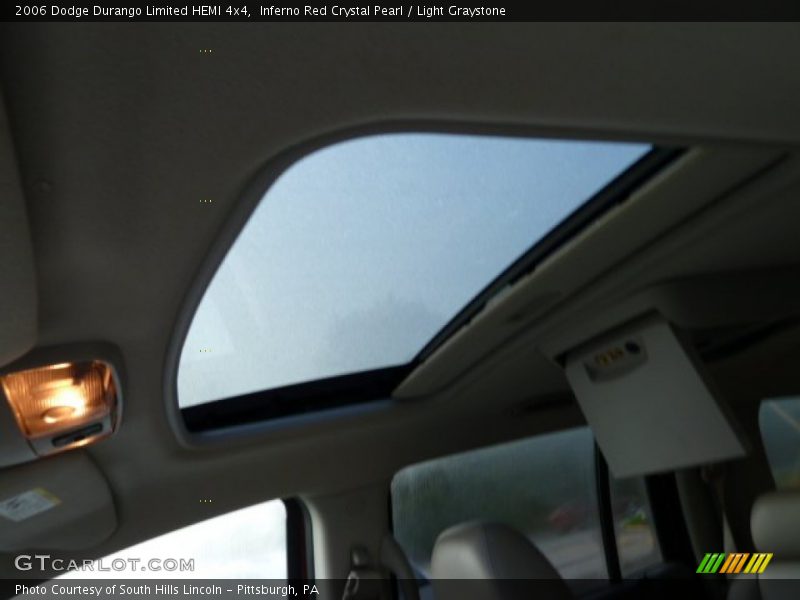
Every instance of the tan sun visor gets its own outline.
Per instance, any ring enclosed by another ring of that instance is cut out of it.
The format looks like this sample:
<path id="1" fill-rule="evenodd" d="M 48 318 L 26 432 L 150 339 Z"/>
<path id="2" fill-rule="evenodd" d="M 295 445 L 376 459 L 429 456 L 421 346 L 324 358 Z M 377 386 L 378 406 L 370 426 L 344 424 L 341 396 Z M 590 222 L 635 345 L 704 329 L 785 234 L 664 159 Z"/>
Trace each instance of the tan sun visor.
<path id="1" fill-rule="evenodd" d="M 48 550 L 77 550 L 93 547 L 108 538 L 117 527 L 116 512 L 110 489 L 103 475 L 83 451 L 77 451 L 3 470 L 0 480 L 0 552 L 15 552 L 25 549 Z"/>

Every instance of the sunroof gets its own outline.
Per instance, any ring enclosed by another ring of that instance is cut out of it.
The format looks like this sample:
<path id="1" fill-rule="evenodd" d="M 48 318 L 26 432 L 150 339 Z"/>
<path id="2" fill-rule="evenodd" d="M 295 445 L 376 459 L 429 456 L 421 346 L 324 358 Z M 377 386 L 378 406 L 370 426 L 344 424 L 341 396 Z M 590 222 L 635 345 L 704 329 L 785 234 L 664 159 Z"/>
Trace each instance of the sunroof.
<path id="1" fill-rule="evenodd" d="M 385 134 L 338 143 L 309 155 L 292 166 L 270 187 L 217 271 L 196 312 L 184 344 L 178 369 L 178 403 L 182 407 L 348 374 L 408 364 L 437 333 L 483 289 L 546 234 L 649 151 L 650 145 L 439 134 Z"/>

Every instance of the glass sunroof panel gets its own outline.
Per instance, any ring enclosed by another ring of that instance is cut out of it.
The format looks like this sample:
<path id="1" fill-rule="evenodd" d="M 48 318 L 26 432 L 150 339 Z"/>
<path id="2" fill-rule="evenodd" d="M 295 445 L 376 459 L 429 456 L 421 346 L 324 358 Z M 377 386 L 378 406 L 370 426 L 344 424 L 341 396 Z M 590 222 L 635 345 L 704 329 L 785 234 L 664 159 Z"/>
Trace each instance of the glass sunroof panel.
<path id="1" fill-rule="evenodd" d="M 318 151 L 293 164 L 268 190 L 221 265 L 198 307 L 184 344 L 178 371 L 178 405 L 187 407 L 237 395 L 330 377 L 408 363 L 470 300 L 559 223 L 651 149 L 649 145 L 605 142 L 585 142 L 440 134 L 389 134 L 346 141 Z"/>

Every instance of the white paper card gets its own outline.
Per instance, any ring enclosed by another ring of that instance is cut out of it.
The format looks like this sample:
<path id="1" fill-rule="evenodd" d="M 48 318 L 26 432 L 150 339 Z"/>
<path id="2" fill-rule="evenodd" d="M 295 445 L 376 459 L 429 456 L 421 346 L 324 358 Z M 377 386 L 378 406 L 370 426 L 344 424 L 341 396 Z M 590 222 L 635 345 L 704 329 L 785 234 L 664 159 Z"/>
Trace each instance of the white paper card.
<path id="1" fill-rule="evenodd" d="M 0 501 L 0 515 L 15 522 L 19 522 L 25 520 L 50 509 L 60 504 L 60 499 L 43 488 L 37 488 Z"/>

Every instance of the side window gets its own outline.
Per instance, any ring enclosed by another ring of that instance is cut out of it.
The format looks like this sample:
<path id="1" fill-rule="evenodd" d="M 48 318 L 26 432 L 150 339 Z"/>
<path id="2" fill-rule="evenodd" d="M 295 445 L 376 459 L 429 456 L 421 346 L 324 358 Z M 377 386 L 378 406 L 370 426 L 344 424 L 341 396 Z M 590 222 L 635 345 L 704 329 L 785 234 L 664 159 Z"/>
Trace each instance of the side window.
<path id="1" fill-rule="evenodd" d="M 439 459 L 407 467 L 396 475 L 391 486 L 392 507 L 395 536 L 413 564 L 426 576 L 430 575 L 431 552 L 436 538 L 446 528 L 465 521 L 479 519 L 506 523 L 528 535 L 565 579 L 607 579 L 607 574 L 597 507 L 593 438 L 589 429 L 585 427 L 555 433 Z"/>
<path id="2" fill-rule="evenodd" d="M 178 579 L 287 579 L 286 530 L 286 509 L 282 500 L 273 500 L 212 518 L 171 532 L 135 545 L 95 561 L 87 569 L 68 571 L 58 578 L 84 579 L 89 578 L 159 579 L 163 578 Z"/>
<path id="3" fill-rule="evenodd" d="M 617 480 L 612 477 L 610 483 L 611 501 L 615 533 L 621 573 L 623 577 L 628 577 L 647 567 L 661 562 L 662 558 L 644 480 L 640 477 Z"/>
<path id="4" fill-rule="evenodd" d="M 762 439 L 775 482 L 778 489 L 800 489 L 800 397 L 788 397 L 790 398 L 771 399 L 763 401 L 760 407 L 759 420 Z"/>

